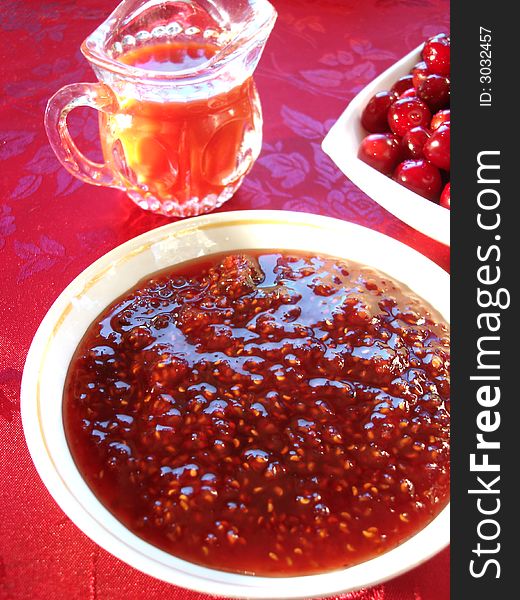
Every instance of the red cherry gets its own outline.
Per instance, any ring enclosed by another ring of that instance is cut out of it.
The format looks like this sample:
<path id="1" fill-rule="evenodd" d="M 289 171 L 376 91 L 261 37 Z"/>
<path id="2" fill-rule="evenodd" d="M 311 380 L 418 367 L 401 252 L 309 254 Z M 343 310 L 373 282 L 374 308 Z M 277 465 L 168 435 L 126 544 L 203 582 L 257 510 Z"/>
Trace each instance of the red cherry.
<path id="1" fill-rule="evenodd" d="M 448 78 L 433 74 L 428 76 L 423 80 L 421 81 L 417 89 L 417 96 L 427 104 L 432 111 L 437 111 L 444 108 L 449 105 L 450 97 L 450 82 Z"/>
<path id="2" fill-rule="evenodd" d="M 388 131 L 389 129 L 387 118 L 387 112 L 392 103 L 397 99 L 397 93 L 390 91 L 383 91 L 375 94 L 368 102 L 362 113 L 361 120 L 362 126 L 368 131 L 372 133 L 379 133 Z"/>
<path id="3" fill-rule="evenodd" d="M 408 159 L 417 159 L 424 158 L 423 148 L 426 142 L 429 138 L 431 134 L 428 130 L 423 127 L 414 127 L 407 132 L 402 139 L 402 145 L 405 157 Z"/>
<path id="4" fill-rule="evenodd" d="M 417 93 L 416 89 L 412 87 L 404 91 L 399 97 L 399 99 L 408 98 L 415 98 L 417 97 Z"/>
<path id="5" fill-rule="evenodd" d="M 437 200 L 442 186 L 442 179 L 438 169 L 423 158 L 418 160 L 406 160 L 399 164 L 394 174 L 394 179 L 399 183 L 418 194 L 430 200 Z"/>
<path id="6" fill-rule="evenodd" d="M 440 199 L 440 205 L 449 210 L 450 210 L 450 182 L 448 182 L 445 186 L 442 192 Z"/>
<path id="7" fill-rule="evenodd" d="M 424 145 L 424 155 L 432 164 L 447 171 L 450 171 L 450 126 L 445 123 L 438 127 Z"/>
<path id="8" fill-rule="evenodd" d="M 450 109 L 446 109 L 440 111 L 433 115 L 430 127 L 432 131 L 436 130 L 442 123 L 450 122 Z"/>
<path id="9" fill-rule="evenodd" d="M 409 74 L 402 77 L 395 82 L 391 89 L 393 91 L 399 96 L 408 89 L 413 88 L 413 75 Z"/>
<path id="10" fill-rule="evenodd" d="M 445 76 L 449 76 L 450 72 L 450 38 L 444 34 L 442 34 L 429 39 L 426 43 L 422 52 L 423 59 L 431 73 Z"/>
<path id="11" fill-rule="evenodd" d="M 402 150 L 400 142 L 398 138 L 390 133 L 384 134 L 375 133 L 377 134 L 371 134 L 364 138 L 360 145 L 358 152 L 358 158 L 377 170 L 385 174 L 391 174 L 402 157 Z"/>
<path id="12" fill-rule="evenodd" d="M 427 46 L 429 42 L 441 40 L 443 39 L 447 41 L 447 42 L 449 46 L 450 40 L 448 34 L 444 33 L 439 33 L 435 35 L 428 38 L 424 44 L 421 53 L 421 57 L 424 61 L 425 51 Z"/>
<path id="13" fill-rule="evenodd" d="M 414 66 L 411 72 L 414 86 L 417 89 L 422 81 L 429 75 L 428 68 L 425 62 L 421 61 Z"/>
<path id="14" fill-rule="evenodd" d="M 388 111 L 388 122 L 392 131 L 402 137 L 406 132 L 414 127 L 422 126 L 423 127 L 428 127 L 431 120 L 431 113 L 426 104 L 417 98 L 406 98 L 400 99 L 393 103 Z"/>

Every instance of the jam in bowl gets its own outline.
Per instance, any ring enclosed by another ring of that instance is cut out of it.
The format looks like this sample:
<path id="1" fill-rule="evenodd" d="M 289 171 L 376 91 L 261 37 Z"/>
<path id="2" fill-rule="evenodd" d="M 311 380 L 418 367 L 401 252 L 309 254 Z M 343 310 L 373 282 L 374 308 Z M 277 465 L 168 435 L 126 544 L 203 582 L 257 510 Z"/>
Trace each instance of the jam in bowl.
<path id="1" fill-rule="evenodd" d="M 449 484 L 449 330 L 432 308 L 383 275 L 345 260 L 285 251 L 246 251 L 210 256 L 176 266 L 144 280 L 105 309 L 84 335 L 69 368 L 64 398 L 65 433 L 76 464 L 96 496 L 135 534 L 171 553 L 206 566 L 256 575 L 306 574 L 350 566 L 389 550 L 429 522 L 447 503 Z"/>

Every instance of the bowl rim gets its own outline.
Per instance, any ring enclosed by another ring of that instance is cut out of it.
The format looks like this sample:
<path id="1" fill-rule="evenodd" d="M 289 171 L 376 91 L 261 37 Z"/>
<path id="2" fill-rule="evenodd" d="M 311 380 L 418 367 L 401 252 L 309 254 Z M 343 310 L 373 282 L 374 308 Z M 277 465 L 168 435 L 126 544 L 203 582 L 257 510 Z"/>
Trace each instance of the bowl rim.
<path id="1" fill-rule="evenodd" d="M 449 276 L 443 269 L 415 250 L 392 238 L 359 225 L 315 214 L 273 210 L 253 210 L 216 213 L 175 222 L 146 232 L 118 246 L 95 261 L 78 275 L 61 293 L 46 314 L 35 335 L 29 351 L 23 373 L 21 389 L 21 414 L 24 433 L 31 457 L 41 479 L 56 502 L 69 518 L 93 541 L 132 567 L 166 582 L 201 592 L 237 598 L 260 598 L 279 599 L 321 597 L 350 591 L 377 584 L 406 572 L 430 558 L 449 544 L 449 504 L 424 528 L 395 548 L 375 558 L 351 567 L 314 575 L 283 577 L 252 576 L 230 573 L 197 565 L 163 552 L 132 534 L 121 540 L 119 533 L 107 528 L 99 514 L 108 512 L 98 500 L 89 508 L 76 496 L 81 493 L 71 489 L 58 470 L 59 457 L 52 455 L 47 444 L 39 406 L 40 374 L 54 330 L 65 321 L 71 298 L 89 289 L 88 283 L 97 281 L 118 260 L 126 260 L 139 252 L 143 252 L 159 239 L 177 235 L 183 236 L 205 228 L 247 224 L 275 224 L 333 229 L 345 234 L 356 231 L 375 240 L 381 239 L 410 256 L 415 256 L 441 275 L 447 284 Z M 140 540 L 140 549 L 126 542 Z M 142 547 L 149 549 L 149 553 L 142 553 Z M 121 523 L 119 529 L 129 532 Z M 163 557 L 165 561 L 157 560 L 157 556 Z"/>
<path id="2" fill-rule="evenodd" d="M 367 135 L 360 122 L 361 113 L 369 99 L 376 93 L 387 89 L 400 77 L 409 73 L 411 69 L 421 58 L 421 53 L 424 43 L 421 44 L 394 63 L 369 83 L 352 98 L 342 113 L 322 141 L 322 149 L 350 181 L 386 210 L 421 233 L 447 246 L 450 246 L 450 211 L 404 187 L 360 160 L 356 155 L 360 141 Z"/>

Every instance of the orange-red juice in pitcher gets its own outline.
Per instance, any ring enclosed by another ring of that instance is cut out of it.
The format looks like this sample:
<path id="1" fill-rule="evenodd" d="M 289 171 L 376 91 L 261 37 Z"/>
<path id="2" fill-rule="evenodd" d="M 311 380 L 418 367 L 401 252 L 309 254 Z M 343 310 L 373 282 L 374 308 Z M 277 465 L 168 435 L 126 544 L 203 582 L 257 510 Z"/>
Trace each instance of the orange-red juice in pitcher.
<path id="1" fill-rule="evenodd" d="M 107 133 L 101 140 L 105 159 L 113 162 L 115 169 L 121 169 L 129 183 L 147 187 L 150 193 L 168 203 L 168 198 L 174 198 L 185 207 L 209 200 L 210 205 L 249 170 L 258 151 L 257 142 L 248 133 L 257 131 L 260 118 L 260 106 L 253 78 L 248 78 L 244 82 L 228 91 L 210 97 L 185 101 L 153 101 L 119 98 L 120 110 L 116 116 L 101 112 L 101 130 Z M 191 43 L 165 43 L 143 47 L 120 56 L 121 62 L 143 69 L 171 73 L 196 67 L 215 55 L 218 50 L 216 46 Z"/>
<path id="2" fill-rule="evenodd" d="M 230 198 L 239 186 L 260 152 L 262 125 L 260 102 L 252 76 L 277 15 L 267 0 L 250 0 L 237 3 L 230 0 L 150 3 L 142 0 L 125 0 L 107 20 L 82 44 L 82 51 L 91 63 L 100 83 L 73 84 L 61 89 L 49 102 L 46 114 L 46 126 L 51 144 L 62 164 L 72 173 L 87 182 L 122 189 L 142 208 L 170 216 L 191 216 L 212 210 Z M 71 138 L 66 125 L 66 115 L 77 106 L 91 106 L 99 111 L 101 145 L 105 162 L 100 164 L 91 161 L 81 154 Z"/>

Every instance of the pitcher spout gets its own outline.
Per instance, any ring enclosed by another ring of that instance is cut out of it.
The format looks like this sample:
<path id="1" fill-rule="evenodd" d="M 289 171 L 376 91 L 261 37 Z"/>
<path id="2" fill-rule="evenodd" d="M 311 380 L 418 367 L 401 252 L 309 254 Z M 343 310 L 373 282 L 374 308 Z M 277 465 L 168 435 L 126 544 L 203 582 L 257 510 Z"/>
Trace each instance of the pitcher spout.
<path id="1" fill-rule="evenodd" d="M 222 47 L 221 53 L 223 57 L 237 52 L 245 53 L 253 46 L 259 47 L 262 51 L 271 32 L 277 17 L 276 9 L 266 0 L 246 0 L 242 2 L 223 1 L 219 3 L 222 16 L 226 15 L 227 27 L 223 30 L 227 32 L 222 36 L 228 38 L 226 45 Z M 231 5 L 234 12 L 230 15 L 224 10 L 226 5 Z"/>

